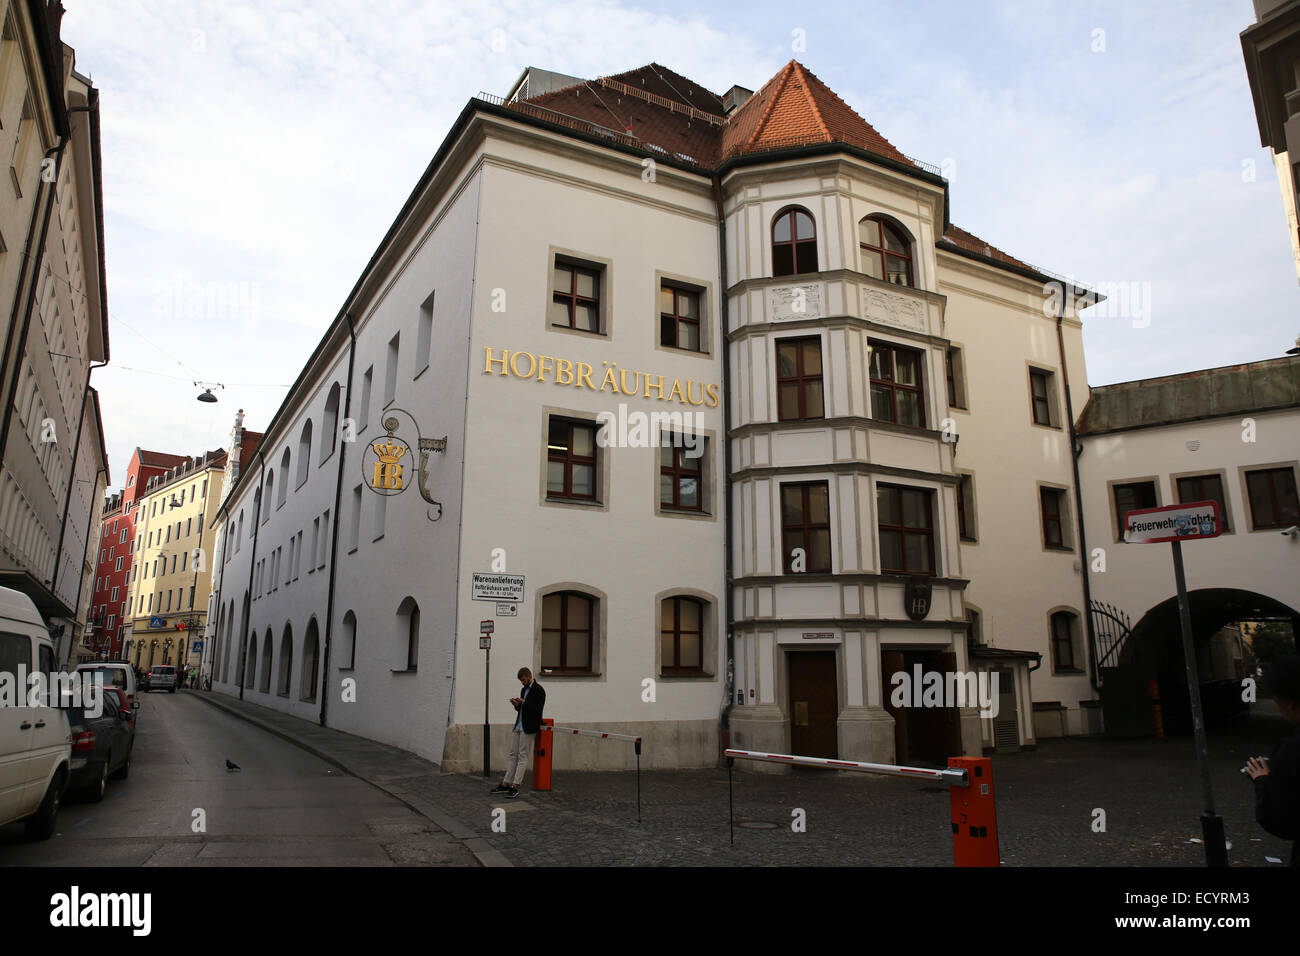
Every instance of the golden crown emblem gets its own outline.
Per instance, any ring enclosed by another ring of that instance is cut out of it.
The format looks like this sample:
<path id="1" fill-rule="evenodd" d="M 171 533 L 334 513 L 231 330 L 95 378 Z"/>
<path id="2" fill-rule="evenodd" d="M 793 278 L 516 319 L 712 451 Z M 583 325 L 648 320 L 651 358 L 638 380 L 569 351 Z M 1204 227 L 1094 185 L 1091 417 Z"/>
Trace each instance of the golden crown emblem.
<path id="1" fill-rule="evenodd" d="M 402 456 L 404 456 L 408 449 L 405 445 L 394 443 L 391 439 L 382 444 L 376 442 L 370 447 L 384 464 L 396 464 Z"/>

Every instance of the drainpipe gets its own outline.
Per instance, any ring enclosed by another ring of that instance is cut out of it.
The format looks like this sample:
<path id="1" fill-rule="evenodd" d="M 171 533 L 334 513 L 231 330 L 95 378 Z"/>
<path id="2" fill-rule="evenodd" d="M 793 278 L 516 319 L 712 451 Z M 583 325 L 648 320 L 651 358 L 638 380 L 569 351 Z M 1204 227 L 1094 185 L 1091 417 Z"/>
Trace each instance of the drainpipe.
<path id="1" fill-rule="evenodd" d="M 1069 372 L 1064 349 L 1062 325 L 1065 312 L 1065 297 L 1063 296 L 1056 322 L 1056 328 L 1066 404 L 1068 432 L 1072 466 L 1077 530 L 1080 547 L 1080 557 L 1083 586 L 1085 630 L 1090 680 L 1094 692 L 1100 689 L 1095 657 L 1095 637 L 1091 609 L 1091 593 L 1089 573 L 1089 554 L 1086 541 L 1078 459 L 1083 449 L 1078 447 L 1070 388 Z"/>
<path id="2" fill-rule="evenodd" d="M 719 307 L 722 360 L 723 421 L 721 431 L 723 448 L 724 540 L 724 598 L 726 638 L 726 673 L 724 677 L 725 700 L 720 715 L 720 725 L 723 748 L 730 746 L 730 710 L 733 705 L 736 681 L 733 626 L 734 616 L 732 532 L 733 510 L 731 481 L 732 465 L 732 449 L 729 433 L 731 414 L 730 347 L 728 329 L 728 308 L 725 218 L 720 178 L 715 174 L 712 184 L 719 229 Z"/>
<path id="3" fill-rule="evenodd" d="M 339 421 L 336 420 L 336 438 L 339 450 L 332 534 L 324 644 L 321 672 L 321 702 L 319 722 L 320 726 L 326 726 L 330 661 L 332 642 L 332 628 L 334 616 L 334 605 L 342 488 L 346 447 L 350 443 L 338 439 Z M 350 405 L 353 380 L 356 333 L 352 315 L 349 311 L 346 315 L 350 338 L 349 345 L 348 370 L 342 422 L 350 418 Z"/>
<path id="4" fill-rule="evenodd" d="M 261 521 L 260 514 L 263 507 L 267 504 L 265 500 L 263 447 L 265 443 L 264 437 L 258 447 L 259 471 L 259 492 L 257 496 L 258 506 L 253 515 L 254 525 L 254 535 L 250 563 L 250 570 L 246 597 L 248 609 L 241 635 L 241 643 L 239 685 L 239 699 L 243 701 L 245 688 L 244 684 L 247 671 L 247 640 L 252 618 L 252 602 L 254 573 L 256 566 L 256 553 Z M 232 516 L 227 510 L 227 521 L 231 520 Z M 244 609 L 241 604 L 241 614 Z"/>
<path id="5" fill-rule="evenodd" d="M 5 363 L 0 375 L 13 364 L 13 376 L 6 395 L 0 427 L 0 463 L 5 460 L 15 398 L 20 379 L 18 359 L 26 353 L 28 335 L 39 282 L 40 272 L 64 149 L 69 140 L 65 138 L 45 153 L 46 162 L 55 154 L 54 180 L 47 184 L 45 209 L 39 240 L 33 251 L 31 239 L 40 207 L 39 200 L 34 206 L 32 222 L 29 231 L 26 253 L 32 262 L 29 285 L 21 323 L 17 321 L 20 303 L 24 297 L 20 280 L 10 323 L 10 339 L 6 344 Z M 13 338 L 14 330 L 21 328 L 17 340 Z"/>
<path id="6" fill-rule="evenodd" d="M 75 471 L 78 458 L 87 402 L 90 396 L 89 385 L 91 373 L 97 368 L 105 366 L 108 361 L 97 363 L 91 363 L 87 369 L 83 397 L 79 414 L 76 437 L 63 509 L 63 517 L 56 552 L 56 562 L 50 590 L 53 595 L 56 591 L 58 578 L 61 567 L 61 559 L 68 521 L 68 512 L 72 490 L 75 483 Z M 94 511 L 92 498 L 90 511 L 93 516 Z M 73 615 L 75 619 L 77 609 L 74 606 Z M 88 550 L 89 539 L 87 538 L 86 545 Z"/>
<path id="7" fill-rule="evenodd" d="M 80 599 L 85 580 L 84 567 L 89 544 L 89 536 L 95 514 L 93 504 L 95 492 L 92 487 L 92 506 L 89 511 L 86 533 L 86 546 L 83 550 L 83 559 L 79 576 L 78 589 L 72 616 L 73 622 L 73 629 L 75 632 L 76 620 L 80 604 Z M 106 472 L 106 468 L 102 467 L 97 469 L 92 481 L 93 486 L 97 486 L 98 475 L 102 472 Z M 69 658 L 71 649 L 71 643 L 69 649 Z"/>

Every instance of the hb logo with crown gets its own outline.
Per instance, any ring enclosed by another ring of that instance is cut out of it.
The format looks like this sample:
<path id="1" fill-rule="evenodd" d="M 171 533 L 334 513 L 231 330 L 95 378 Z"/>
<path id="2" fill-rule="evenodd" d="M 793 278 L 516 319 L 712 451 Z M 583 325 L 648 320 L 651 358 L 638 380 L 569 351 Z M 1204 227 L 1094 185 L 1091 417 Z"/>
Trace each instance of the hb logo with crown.
<path id="1" fill-rule="evenodd" d="M 402 459 L 410 448 L 400 439 L 395 437 L 393 433 L 398 423 L 395 418 L 384 419 L 383 425 L 388 432 L 387 438 L 377 440 L 368 447 L 378 459 L 373 464 L 372 478 L 370 484 L 373 490 L 380 492 L 399 492 L 404 489 Z"/>

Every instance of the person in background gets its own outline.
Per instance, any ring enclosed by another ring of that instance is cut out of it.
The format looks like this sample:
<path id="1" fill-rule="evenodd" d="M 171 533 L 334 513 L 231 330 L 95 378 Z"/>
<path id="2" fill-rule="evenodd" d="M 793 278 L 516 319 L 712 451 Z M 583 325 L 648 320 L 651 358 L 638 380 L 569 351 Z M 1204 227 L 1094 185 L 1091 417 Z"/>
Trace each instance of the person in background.
<path id="1" fill-rule="evenodd" d="M 1300 868 L 1300 656 L 1288 655 L 1273 662 L 1265 672 L 1264 685 L 1271 693 L 1280 713 L 1297 730 L 1277 744 L 1271 758 L 1253 757 L 1248 760 L 1244 770 L 1252 779 L 1255 788 L 1257 821 L 1264 830 L 1275 836 L 1294 841 L 1289 865 Z"/>
<path id="2" fill-rule="evenodd" d="M 545 691 L 533 678 L 531 670 L 523 666 L 516 674 L 523 688 L 519 697 L 511 698 L 511 703 L 518 713 L 512 734 L 509 761 L 505 776 L 500 784 L 491 793 L 504 793 L 511 799 L 518 797 L 519 789 L 526 772 L 533 741 L 540 729 L 545 701 Z"/>

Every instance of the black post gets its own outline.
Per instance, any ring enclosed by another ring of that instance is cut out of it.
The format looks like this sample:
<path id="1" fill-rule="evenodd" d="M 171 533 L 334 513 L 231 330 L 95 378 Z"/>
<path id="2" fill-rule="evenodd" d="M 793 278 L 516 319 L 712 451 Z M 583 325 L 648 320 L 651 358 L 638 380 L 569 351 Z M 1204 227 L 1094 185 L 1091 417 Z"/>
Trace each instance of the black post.
<path id="1" fill-rule="evenodd" d="M 638 823 L 641 824 L 641 787 L 640 764 L 642 749 L 642 742 L 640 738 L 637 738 L 634 743 L 636 758 L 637 803 Z"/>
<path id="2" fill-rule="evenodd" d="M 734 758 L 727 757 L 728 778 L 729 814 L 729 824 L 731 845 L 734 846 L 734 813 L 733 790 L 733 775 L 732 770 L 734 763 Z"/>
<path id="3" fill-rule="evenodd" d="M 490 674 L 490 646 L 486 649 L 485 664 L 485 706 L 483 730 L 483 777 L 490 777 L 490 735 L 489 712 Z"/>
<path id="4" fill-rule="evenodd" d="M 1201 816 L 1202 831 L 1208 867 L 1224 867 L 1228 866 L 1223 820 L 1215 813 L 1211 776 L 1191 624 L 1189 599 L 1187 593 L 1180 540 L 1171 541 L 1177 591 L 1182 640 L 1197 755 L 1202 784 L 1205 809 Z"/>

